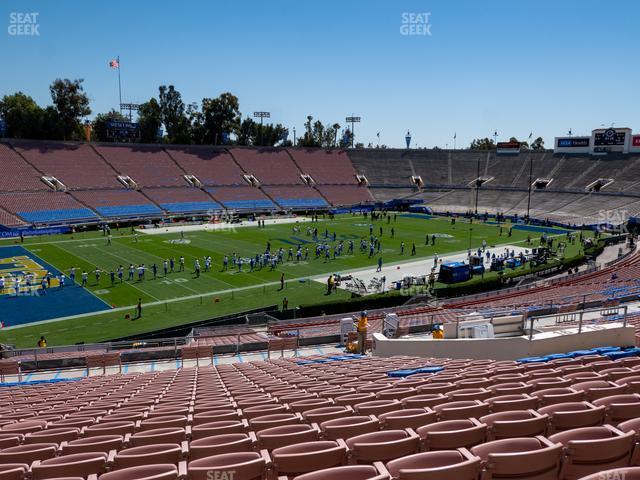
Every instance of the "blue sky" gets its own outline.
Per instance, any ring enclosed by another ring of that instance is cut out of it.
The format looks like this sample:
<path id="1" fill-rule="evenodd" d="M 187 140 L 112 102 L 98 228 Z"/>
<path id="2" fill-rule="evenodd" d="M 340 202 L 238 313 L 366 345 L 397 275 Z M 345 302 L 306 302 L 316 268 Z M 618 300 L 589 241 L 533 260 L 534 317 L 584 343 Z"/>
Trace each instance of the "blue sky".
<path id="1" fill-rule="evenodd" d="M 603 123 L 640 129 L 637 98 L 640 68 L 638 60 L 640 1 L 550 0 L 524 1 L 397 0 L 337 1 L 308 2 L 303 0 L 241 1 L 155 1 L 3 0 L 0 4 L 2 70 L 0 74 L 0 95 L 20 90 L 34 97 L 41 104 L 49 104 L 48 84 L 55 78 L 84 78 L 94 113 L 107 111 L 118 104 L 117 73 L 106 66 L 118 54 L 122 62 L 123 101 L 142 102 L 156 95 L 159 84 L 174 84 L 188 103 L 230 91 L 239 97 L 243 116 L 258 110 L 270 110 L 272 119 L 300 132 L 308 113 L 324 122 L 345 124 L 344 117 L 353 113 L 363 118 L 356 128 L 357 141 L 376 143 L 376 132 L 381 132 L 381 142 L 391 146 L 403 146 L 405 132 L 410 129 L 414 146 L 453 146 L 453 132 L 457 132 L 457 148 L 466 147 L 473 138 L 499 133 L 499 139 L 542 135 L 549 147 L 553 137 L 572 129 L 574 134 L 586 134 Z M 10 12 L 38 12 L 39 36 L 9 36 Z M 430 35 L 401 35 L 402 13 L 429 13 Z"/>

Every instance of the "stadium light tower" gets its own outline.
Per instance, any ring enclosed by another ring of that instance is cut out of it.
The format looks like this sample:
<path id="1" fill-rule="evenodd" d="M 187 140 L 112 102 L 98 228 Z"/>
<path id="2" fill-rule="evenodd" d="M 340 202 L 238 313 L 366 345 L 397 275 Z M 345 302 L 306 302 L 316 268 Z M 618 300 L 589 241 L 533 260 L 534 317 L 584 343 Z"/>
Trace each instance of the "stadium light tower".
<path id="1" fill-rule="evenodd" d="M 131 103 L 120 103 L 120 111 L 124 110 L 128 110 L 128 113 L 129 121 L 132 122 L 132 111 L 138 111 L 140 106 L 139 104 Z"/>
<path id="2" fill-rule="evenodd" d="M 480 184 L 480 156 L 478 156 L 477 161 L 477 171 L 476 182 L 475 197 L 475 201 L 474 214 L 477 215 L 478 213 L 478 203 Z"/>
<path id="3" fill-rule="evenodd" d="M 351 148 L 354 148 L 354 140 L 355 136 L 354 129 L 354 124 L 356 123 L 360 123 L 361 121 L 361 117 L 351 115 L 353 116 L 346 117 L 346 119 L 345 119 L 347 123 L 351 123 L 351 136 L 352 134 L 351 143 Z"/>
<path id="4" fill-rule="evenodd" d="M 529 159 L 529 185 L 528 190 L 527 213 L 527 223 L 530 223 L 530 211 L 531 203 L 532 185 L 533 165 L 532 161 L 531 148 L 529 148 L 529 153 L 528 151 Z"/>
<path id="5" fill-rule="evenodd" d="M 264 111 L 258 111 L 253 113 L 254 118 L 260 118 L 260 143 L 262 146 L 263 142 L 263 119 L 266 118 L 270 118 L 270 112 Z"/>

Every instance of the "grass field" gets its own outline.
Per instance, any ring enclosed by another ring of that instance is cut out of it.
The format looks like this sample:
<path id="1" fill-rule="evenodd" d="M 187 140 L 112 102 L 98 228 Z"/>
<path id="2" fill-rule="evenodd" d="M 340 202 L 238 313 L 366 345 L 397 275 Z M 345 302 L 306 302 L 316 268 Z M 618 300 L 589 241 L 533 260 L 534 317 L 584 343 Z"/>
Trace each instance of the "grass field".
<path id="1" fill-rule="evenodd" d="M 312 277 L 375 266 L 379 256 L 388 264 L 462 251 L 480 246 L 483 239 L 491 246 L 505 244 L 523 244 L 530 235 L 536 245 L 541 234 L 514 229 L 511 238 L 500 234 L 496 224 L 468 223 L 460 220 L 452 227 L 449 219 L 423 217 L 415 215 L 400 215 L 389 224 L 385 218 L 374 222 L 373 233 L 378 236 L 382 227 L 381 252 L 372 258 L 359 251 L 360 238 L 369 238 L 370 219 L 361 216 L 343 215 L 331 220 L 320 220 L 317 225 L 321 238 L 327 229 L 331 237 L 336 232 L 337 241 L 354 241 L 354 253 L 327 261 L 315 258 L 315 244 L 306 233 L 306 224 L 301 224 L 301 231 L 294 235 L 291 224 L 186 233 L 182 244 L 180 233 L 153 235 L 138 234 L 137 242 L 129 229 L 113 230 L 113 241 L 110 246 L 100 232 L 89 232 L 73 235 L 27 239 L 23 245 L 28 250 L 61 271 L 67 272 L 74 265 L 77 269 L 77 282 L 83 269 L 90 273 L 87 289 L 114 308 L 105 312 L 74 318 L 6 329 L 0 333 L 0 342 L 32 347 L 40 335 L 45 335 L 50 345 L 92 342 L 141 333 L 272 304 L 281 304 L 283 297 L 288 297 L 289 309 L 301 304 L 310 304 L 351 297 L 349 293 L 341 291 L 327 298 L 323 284 L 307 280 Z M 222 258 L 235 252 L 246 258 L 264 252 L 268 241 L 273 250 L 282 247 L 287 251 L 301 243 L 310 248 L 308 261 L 286 261 L 273 271 L 269 268 L 249 272 L 246 264 L 241 273 L 230 264 L 228 271 L 222 271 Z M 182 255 L 186 258 L 186 271 L 163 274 L 162 261 L 167 258 L 178 258 Z M 129 263 L 137 265 L 143 263 L 147 266 L 146 280 L 126 282 Z M 203 258 L 208 255 L 213 257 L 213 268 L 196 279 L 192 268 L 197 257 L 204 267 Z M 139 297 L 144 305 L 143 317 L 134 321 L 124 319 L 126 313 L 131 314 Z M 108 272 L 120 266 L 125 266 L 125 281 L 111 284 Z M 435 246 L 425 246 L 425 236 L 435 233 L 447 236 L 438 238 Z M 92 272 L 97 268 L 104 272 L 98 284 Z M 280 292 L 280 276 L 285 273 L 286 289 Z M 158 276 L 154 280 L 150 266 L 155 263 L 158 267 Z M 409 256 L 414 242 L 416 246 L 416 256 Z M 400 254 L 400 244 L 405 241 L 405 254 Z M 395 229 L 395 236 L 391 239 L 391 228 Z M 3 301 L 0 297 L 0 315 Z"/>

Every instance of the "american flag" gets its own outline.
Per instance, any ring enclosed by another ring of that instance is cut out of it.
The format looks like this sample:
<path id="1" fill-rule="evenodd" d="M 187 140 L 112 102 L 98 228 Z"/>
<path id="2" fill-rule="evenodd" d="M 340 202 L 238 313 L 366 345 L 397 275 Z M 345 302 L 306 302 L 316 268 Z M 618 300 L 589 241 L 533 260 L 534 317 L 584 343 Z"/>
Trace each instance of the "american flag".
<path id="1" fill-rule="evenodd" d="M 112 59 L 109 63 L 109 67 L 114 69 L 118 69 L 119 67 L 119 59 Z"/>

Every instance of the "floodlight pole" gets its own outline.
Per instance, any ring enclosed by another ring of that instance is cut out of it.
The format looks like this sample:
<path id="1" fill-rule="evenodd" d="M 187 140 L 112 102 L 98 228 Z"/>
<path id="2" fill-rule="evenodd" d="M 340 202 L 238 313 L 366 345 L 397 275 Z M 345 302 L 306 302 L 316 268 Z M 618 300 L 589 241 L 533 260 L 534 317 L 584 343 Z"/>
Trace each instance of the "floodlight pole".
<path id="1" fill-rule="evenodd" d="M 531 204 L 532 182 L 532 161 L 531 150 L 529 150 L 529 181 L 528 192 L 527 213 L 527 223 L 530 223 L 530 208 Z"/>
<path id="2" fill-rule="evenodd" d="M 352 134 L 351 143 L 351 147 L 353 150 L 354 146 L 354 138 L 355 140 L 354 125 L 355 123 L 359 123 L 361 121 L 361 117 L 351 115 L 353 116 L 346 117 L 346 119 L 345 119 L 347 123 L 351 123 L 351 136 Z"/>
<path id="3" fill-rule="evenodd" d="M 139 104 L 129 103 L 120 103 L 120 112 L 122 112 L 122 110 L 128 110 L 129 121 L 132 122 L 132 112 L 133 110 L 138 111 L 140 106 Z"/>
<path id="4" fill-rule="evenodd" d="M 117 61 L 118 69 L 117 67 L 118 72 L 118 76 L 119 94 L 120 112 L 122 115 L 122 102 L 121 83 L 121 66 L 120 62 L 119 55 L 117 57 Z"/>
<path id="5" fill-rule="evenodd" d="M 476 184 L 475 205 L 475 215 L 479 214 L 478 213 L 478 200 L 480 184 L 480 156 L 478 156 L 477 161 L 477 169 Z"/>
<path id="6" fill-rule="evenodd" d="M 270 112 L 264 111 L 258 111 L 253 114 L 254 118 L 260 118 L 260 143 L 262 147 L 263 141 L 263 119 L 266 118 L 270 118 Z"/>

